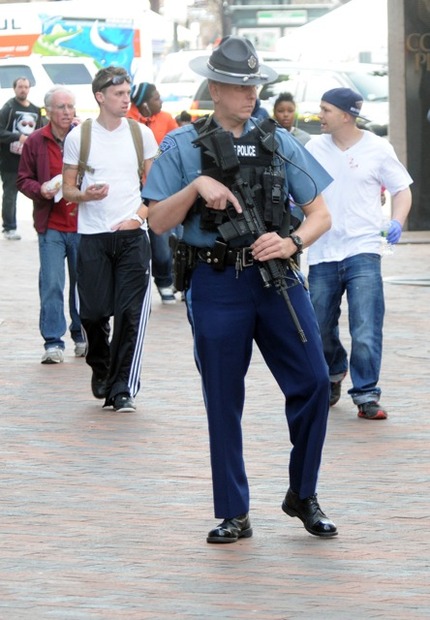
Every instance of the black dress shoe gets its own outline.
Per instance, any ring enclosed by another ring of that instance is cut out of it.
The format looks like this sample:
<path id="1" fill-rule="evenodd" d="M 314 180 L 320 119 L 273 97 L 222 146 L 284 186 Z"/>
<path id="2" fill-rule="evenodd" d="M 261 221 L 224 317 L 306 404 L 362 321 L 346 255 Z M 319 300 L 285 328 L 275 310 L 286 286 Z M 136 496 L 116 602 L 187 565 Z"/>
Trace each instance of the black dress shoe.
<path id="1" fill-rule="evenodd" d="M 226 519 L 214 529 L 209 532 L 207 539 L 207 543 L 231 543 L 235 542 L 240 538 L 247 538 L 252 536 L 252 529 L 248 513 L 230 519 Z"/>
<path id="2" fill-rule="evenodd" d="M 107 386 L 107 377 L 98 375 L 93 371 L 91 382 L 91 386 L 92 392 L 95 398 L 102 399 L 106 398 Z"/>
<path id="3" fill-rule="evenodd" d="M 303 523 L 306 530 L 313 535 L 323 537 L 332 537 L 338 534 L 336 526 L 322 511 L 317 500 L 317 495 L 313 495 L 304 499 L 300 499 L 298 494 L 289 489 L 282 505 L 282 510 L 291 517 L 298 517 Z"/>

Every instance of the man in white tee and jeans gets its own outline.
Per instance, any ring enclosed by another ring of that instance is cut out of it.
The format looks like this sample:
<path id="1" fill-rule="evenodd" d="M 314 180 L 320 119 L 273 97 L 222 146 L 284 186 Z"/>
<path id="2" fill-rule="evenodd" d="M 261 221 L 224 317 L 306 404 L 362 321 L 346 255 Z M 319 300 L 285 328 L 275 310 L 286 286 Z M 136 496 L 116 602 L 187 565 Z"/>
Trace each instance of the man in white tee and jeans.
<path id="1" fill-rule="evenodd" d="M 329 369 L 331 388 L 330 405 L 336 404 L 341 394 L 341 383 L 348 370 L 348 355 L 339 338 L 339 321 L 342 297 L 345 291 L 347 295 L 351 341 L 351 352 L 349 364 L 352 386 L 349 392 L 361 418 L 373 420 L 387 419 L 387 412 L 379 403 L 381 390 L 378 386 L 382 355 L 382 336 L 384 312 L 384 298 L 381 271 L 381 225 L 383 214 L 381 206 L 381 187 L 385 187 L 392 196 L 392 217 L 387 239 L 389 243 L 397 243 L 411 206 L 410 175 L 400 162 L 388 141 L 358 127 L 356 123 L 363 101 L 362 96 L 348 88 L 334 88 L 322 95 L 320 114 L 322 135 L 313 137 L 305 146 L 335 180 L 322 192 L 332 216 L 332 228 L 310 246 L 308 254 L 310 292 L 322 335 L 325 356 Z"/>
<path id="2" fill-rule="evenodd" d="M 93 79 L 92 90 L 100 108 L 99 116 L 92 122 L 90 147 L 86 169 L 81 184 L 77 178 L 80 153 L 81 126 L 77 127 L 68 134 L 64 145 L 63 194 L 66 199 L 79 204 L 78 228 L 81 238 L 78 256 L 77 277 L 81 321 L 88 343 L 86 360 L 93 372 L 91 384 L 94 397 L 106 400 L 104 406 L 112 406 L 116 412 L 135 411 L 134 398 L 140 387 L 140 376 L 143 341 L 150 310 L 150 247 L 146 224 L 147 208 L 141 202 L 139 164 L 129 124 L 125 118 L 130 103 L 131 79 L 123 68 L 111 66 L 100 70 Z M 139 123 L 143 141 L 144 174 L 147 174 L 158 147 L 152 131 Z M 113 316 L 113 333 L 110 339 L 110 320 Z"/>

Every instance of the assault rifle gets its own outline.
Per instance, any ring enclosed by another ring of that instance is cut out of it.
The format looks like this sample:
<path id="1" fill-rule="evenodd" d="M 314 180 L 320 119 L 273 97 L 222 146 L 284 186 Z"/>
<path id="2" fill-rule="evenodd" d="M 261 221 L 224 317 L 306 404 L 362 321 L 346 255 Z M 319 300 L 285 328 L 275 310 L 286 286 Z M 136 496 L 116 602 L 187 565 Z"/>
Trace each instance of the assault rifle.
<path id="1" fill-rule="evenodd" d="M 200 136 L 193 142 L 197 146 L 202 146 L 214 161 L 216 165 L 223 173 L 223 180 L 227 181 L 228 185 L 238 201 L 242 209 L 242 213 L 238 213 L 230 203 L 225 210 L 229 220 L 219 225 L 218 229 L 225 242 L 239 237 L 249 235 L 255 240 L 268 231 L 260 208 L 254 198 L 254 192 L 246 181 L 241 178 L 240 171 L 240 163 L 235 150 L 232 134 L 218 127 Z M 282 296 L 285 301 L 300 338 L 303 344 L 307 339 L 288 294 L 286 267 L 286 262 L 281 259 L 270 259 L 257 263 L 265 287 L 274 286 L 278 294 Z M 265 135 L 273 140 L 262 139 L 263 148 L 269 148 L 273 151 L 278 147 L 271 133 Z"/>

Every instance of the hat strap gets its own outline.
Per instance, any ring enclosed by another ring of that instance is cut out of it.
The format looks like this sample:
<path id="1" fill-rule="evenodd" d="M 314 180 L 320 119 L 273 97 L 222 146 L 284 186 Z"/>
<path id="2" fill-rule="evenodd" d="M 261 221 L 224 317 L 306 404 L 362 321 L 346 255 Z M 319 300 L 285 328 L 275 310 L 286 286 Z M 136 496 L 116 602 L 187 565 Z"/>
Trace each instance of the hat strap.
<path id="1" fill-rule="evenodd" d="M 214 67 L 207 61 L 207 67 L 216 73 L 227 76 L 240 79 L 244 82 L 246 82 L 255 78 L 266 80 L 270 77 L 266 74 L 262 74 L 260 71 L 251 75 L 231 72 L 221 70 Z"/>

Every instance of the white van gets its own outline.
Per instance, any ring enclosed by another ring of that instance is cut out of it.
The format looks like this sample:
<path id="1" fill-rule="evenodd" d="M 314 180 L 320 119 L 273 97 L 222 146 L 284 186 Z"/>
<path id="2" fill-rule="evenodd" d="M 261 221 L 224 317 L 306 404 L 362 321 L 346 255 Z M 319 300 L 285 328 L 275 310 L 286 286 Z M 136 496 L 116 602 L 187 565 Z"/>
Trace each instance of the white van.
<path id="1" fill-rule="evenodd" d="M 98 70 L 96 63 L 91 58 L 79 57 L 47 56 L 30 55 L 25 57 L 17 57 L 0 59 L 0 108 L 9 99 L 14 97 L 13 82 L 17 77 L 25 77 L 29 79 L 31 87 L 29 97 L 30 101 L 39 107 L 43 107 L 45 93 L 55 85 L 62 84 L 71 90 L 76 95 L 76 106 L 77 116 L 82 119 L 90 117 L 96 117 L 98 113 L 98 107 L 92 92 L 91 85 L 93 78 Z"/>

